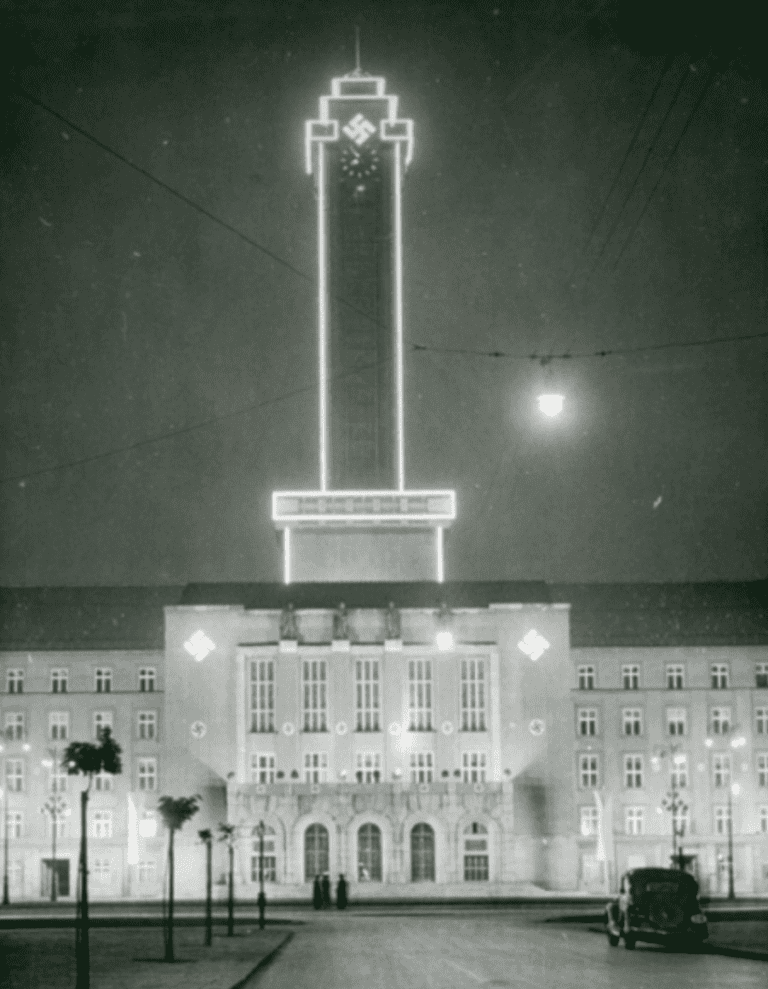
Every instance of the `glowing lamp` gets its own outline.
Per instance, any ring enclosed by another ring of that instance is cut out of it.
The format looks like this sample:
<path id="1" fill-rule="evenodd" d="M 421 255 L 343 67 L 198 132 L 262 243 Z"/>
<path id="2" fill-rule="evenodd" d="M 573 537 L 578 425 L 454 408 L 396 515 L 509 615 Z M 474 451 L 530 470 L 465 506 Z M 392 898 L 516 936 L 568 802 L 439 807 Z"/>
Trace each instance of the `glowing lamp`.
<path id="1" fill-rule="evenodd" d="M 439 651 L 447 652 L 452 650 L 454 645 L 454 639 L 453 634 L 450 630 L 442 629 L 436 633 L 436 643 Z"/>
<path id="2" fill-rule="evenodd" d="M 543 414 L 549 417 L 554 417 L 558 415 L 562 412 L 564 401 L 564 396 L 560 394 L 542 394 L 537 397 L 539 409 Z"/>
<path id="3" fill-rule="evenodd" d="M 738 796 L 741 789 L 739 783 L 733 783 L 731 787 L 731 792 L 733 796 Z"/>
<path id="4" fill-rule="evenodd" d="M 145 838 L 151 838 L 155 837 L 157 830 L 157 821 L 153 818 L 146 818 L 139 821 L 138 826 L 138 832 L 140 837 Z"/>
<path id="5" fill-rule="evenodd" d="M 444 652 L 451 651 L 454 646 L 454 638 L 451 627 L 452 623 L 452 615 L 450 609 L 444 601 L 440 606 L 437 616 L 437 630 L 435 639 L 438 650 Z"/>
<path id="6" fill-rule="evenodd" d="M 713 744 L 713 740 L 711 738 L 707 738 L 705 741 L 705 745 L 707 748 L 711 748 Z"/>
<path id="7" fill-rule="evenodd" d="M 742 737 L 738 737 L 731 740 L 731 747 L 735 749 L 744 746 L 746 743 L 746 738 Z"/>
<path id="8" fill-rule="evenodd" d="M 677 765 L 682 765 L 685 763 L 686 759 L 685 755 L 681 754 L 674 755 L 674 763 Z"/>

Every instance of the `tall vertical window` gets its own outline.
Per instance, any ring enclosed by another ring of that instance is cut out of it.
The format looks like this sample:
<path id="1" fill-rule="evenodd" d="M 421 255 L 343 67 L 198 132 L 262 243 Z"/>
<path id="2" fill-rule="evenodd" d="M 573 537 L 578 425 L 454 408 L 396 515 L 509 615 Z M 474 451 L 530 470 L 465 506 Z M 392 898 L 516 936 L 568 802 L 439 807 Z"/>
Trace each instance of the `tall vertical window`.
<path id="1" fill-rule="evenodd" d="M 717 707 L 711 709 L 710 723 L 712 734 L 723 735 L 730 733 L 731 719 L 731 707 Z"/>
<path id="2" fill-rule="evenodd" d="M 593 789 L 598 787 L 599 783 L 599 757 L 594 754 L 581 754 L 579 757 L 579 777 L 581 789 Z"/>
<path id="3" fill-rule="evenodd" d="M 326 783 L 328 779 L 328 752 L 308 752 L 304 754 L 304 776 L 305 782 L 315 784 Z"/>
<path id="4" fill-rule="evenodd" d="M 479 822 L 474 822 L 465 829 L 463 838 L 464 868 L 464 881 L 489 881 L 489 861 L 487 828 Z"/>
<path id="5" fill-rule="evenodd" d="M 461 663 L 461 731 L 486 731 L 485 707 L 486 703 L 485 676 L 485 664 L 483 659 L 463 659 Z"/>
<path id="6" fill-rule="evenodd" d="M 580 665 L 577 670 L 578 676 L 578 690 L 591 690 L 595 689 L 595 668 L 591 665 Z"/>
<path id="7" fill-rule="evenodd" d="M 157 788 L 157 759 L 152 757 L 138 759 L 138 789 L 145 791 L 155 791 Z"/>
<path id="8" fill-rule="evenodd" d="M 358 880 L 362 882 L 372 881 L 377 882 L 382 882 L 382 841 L 381 830 L 375 823 L 365 823 L 358 829 Z"/>
<path id="9" fill-rule="evenodd" d="M 757 771 L 757 778 L 758 786 L 762 788 L 768 787 L 768 752 L 757 753 L 756 761 Z"/>
<path id="10" fill-rule="evenodd" d="M 306 829 L 304 837 L 305 867 L 305 882 L 312 882 L 316 876 L 321 876 L 329 871 L 329 834 L 327 829 L 323 824 L 316 823 L 311 825 Z"/>
<path id="11" fill-rule="evenodd" d="M 435 880 L 435 837 L 433 828 L 429 824 L 420 823 L 415 825 L 411 832 L 411 878 L 413 882 Z"/>
<path id="12" fill-rule="evenodd" d="M 640 806 L 625 807 L 625 834 L 631 836 L 636 836 L 644 834 L 644 808 Z"/>
<path id="13" fill-rule="evenodd" d="M 49 791 L 52 793 L 63 793 L 67 791 L 68 779 L 68 775 L 65 769 L 60 765 L 54 763 L 51 767 L 49 777 Z"/>
<path id="14" fill-rule="evenodd" d="M 757 734 L 764 734 L 768 735 L 768 707 L 760 707 L 755 710 L 755 729 Z"/>
<path id="15" fill-rule="evenodd" d="M 627 789 L 641 789 L 643 786 L 643 756 L 639 754 L 626 754 L 624 757 L 624 784 Z"/>
<path id="16" fill-rule="evenodd" d="M 673 759 L 672 766 L 670 772 L 670 779 L 671 787 L 678 790 L 686 788 L 688 784 L 688 762 L 687 755 L 678 752 Z"/>
<path id="17" fill-rule="evenodd" d="M 762 805 L 759 809 L 759 828 L 762 834 L 768 833 L 768 805 Z"/>
<path id="18" fill-rule="evenodd" d="M 712 758 L 713 784 L 715 788 L 725 788 L 730 786 L 731 780 L 731 761 L 729 753 L 715 753 Z"/>
<path id="19" fill-rule="evenodd" d="M 111 861 L 107 858 L 96 857 L 93 861 L 91 869 L 95 882 L 101 885 L 109 884 L 111 877 Z"/>
<path id="20" fill-rule="evenodd" d="M 156 671 L 154 667 L 144 667 L 139 669 L 139 692 L 154 692 L 156 680 Z"/>
<path id="21" fill-rule="evenodd" d="M 684 835 L 690 832 L 690 812 L 688 806 L 678 806 L 672 814 L 672 823 L 678 835 Z"/>
<path id="22" fill-rule="evenodd" d="M 7 693 L 12 694 L 19 694 L 23 693 L 24 679 L 24 671 L 21 669 L 8 669 L 6 675 L 6 681 Z"/>
<path id="23" fill-rule="evenodd" d="M 24 739 L 25 735 L 25 716 L 24 712 L 6 712 L 5 717 L 5 725 L 4 734 L 7 741 L 19 741 Z"/>
<path id="24" fill-rule="evenodd" d="M 593 805 L 589 805 L 580 807 L 580 832 L 581 836 L 586 837 L 596 836 L 599 831 L 599 812 L 597 807 Z"/>
<path id="25" fill-rule="evenodd" d="M 711 665 L 711 689 L 727 689 L 729 685 L 729 667 L 727 663 L 716 663 Z"/>
<path id="26" fill-rule="evenodd" d="M 683 708 L 667 708 L 666 714 L 667 716 L 667 731 L 670 736 L 682 736 L 686 734 L 686 725 L 687 721 L 686 710 Z"/>
<path id="27" fill-rule="evenodd" d="M 668 664 L 666 667 L 666 673 L 667 689 L 676 690 L 684 689 L 684 668 L 683 664 Z"/>
<path id="28" fill-rule="evenodd" d="M 598 714 L 596 709 L 588 708 L 590 709 L 580 708 L 577 714 L 578 734 L 584 736 L 593 736 L 597 734 L 598 726 Z"/>
<path id="29" fill-rule="evenodd" d="M 275 782 L 275 757 L 274 753 L 260 753 L 256 752 L 251 754 L 251 782 L 258 784 L 270 784 Z"/>
<path id="30" fill-rule="evenodd" d="M 728 823 L 730 819 L 729 806 L 727 805 L 714 806 L 715 833 L 719 835 L 725 835 L 728 831 Z"/>
<path id="31" fill-rule="evenodd" d="M 356 664 L 356 731 L 380 731 L 380 662 L 376 659 L 357 659 Z"/>
<path id="32" fill-rule="evenodd" d="M 137 730 L 139 740 L 155 740 L 157 737 L 157 712 L 153 710 L 147 711 L 138 711 Z"/>
<path id="33" fill-rule="evenodd" d="M 643 726 L 643 721 L 642 710 L 638 708 L 624 708 L 622 712 L 623 735 L 638 736 L 642 734 Z"/>
<path id="34" fill-rule="evenodd" d="M 250 662 L 250 670 L 251 692 L 250 696 L 251 712 L 251 732 L 262 732 L 269 733 L 274 732 L 274 708 L 275 702 L 274 661 L 270 659 L 257 659 Z"/>
<path id="35" fill-rule="evenodd" d="M 56 668 L 51 670 L 51 693 L 66 693 L 68 688 L 68 670 L 64 668 Z"/>
<path id="36" fill-rule="evenodd" d="M 432 661 L 427 659 L 410 660 L 408 664 L 409 682 L 409 731 L 432 731 Z"/>
<path id="37" fill-rule="evenodd" d="M 104 728 L 113 728 L 113 711 L 97 711 L 93 713 L 93 732 L 95 739 L 99 739 Z"/>
<path id="38" fill-rule="evenodd" d="M 23 836 L 23 825 L 24 827 L 23 811 L 19 810 L 9 810 L 7 814 L 8 837 L 11 839 L 21 840 Z"/>
<path id="39" fill-rule="evenodd" d="M 327 668 L 325 660 L 304 660 L 303 665 L 303 731 L 308 732 L 323 732 L 327 730 Z"/>
<path id="40" fill-rule="evenodd" d="M 757 663 L 755 667 L 755 671 L 756 687 L 761 688 L 768 688 L 768 663 Z"/>
<path id="41" fill-rule="evenodd" d="M 267 825 L 264 829 L 263 838 L 259 836 L 258 829 L 254 828 L 252 832 L 251 875 L 251 882 L 259 882 L 262 877 L 262 869 L 264 882 L 277 882 L 276 855 L 276 834 L 274 828 Z M 261 860 L 261 852 L 263 848 L 263 864 Z"/>
<path id="42" fill-rule="evenodd" d="M 97 668 L 95 671 L 95 691 L 99 693 L 107 693 L 111 692 L 112 684 L 112 670 L 109 668 Z"/>
<path id="43" fill-rule="evenodd" d="M 93 776 L 93 787 L 96 792 L 111 792 L 113 788 L 113 777 L 111 773 L 102 770 Z"/>
<path id="44" fill-rule="evenodd" d="M 381 777 L 381 754 L 378 752 L 362 751 L 356 753 L 356 781 L 363 784 L 378 783 Z"/>
<path id="45" fill-rule="evenodd" d="M 481 782 L 485 782 L 486 778 L 486 752 L 462 752 L 462 776 L 463 782 L 470 783 Z"/>
<path id="46" fill-rule="evenodd" d="M 636 664 L 626 664 L 622 666 L 622 685 L 624 690 L 635 690 L 639 689 L 639 666 Z"/>
<path id="47" fill-rule="evenodd" d="M 49 712 L 49 738 L 54 741 L 65 741 L 69 736 L 69 712 Z"/>
<path id="48" fill-rule="evenodd" d="M 433 781 L 433 753 L 429 751 L 410 752 L 410 764 L 411 782 L 416 783 L 429 783 Z"/>
<path id="49" fill-rule="evenodd" d="M 139 885 L 144 886 L 149 886 L 154 884 L 156 880 L 156 864 L 155 860 L 140 860 L 138 866 L 138 877 Z"/>
<path id="50" fill-rule="evenodd" d="M 112 838 L 112 810 L 94 810 L 92 817 L 92 836 L 95 838 Z"/>

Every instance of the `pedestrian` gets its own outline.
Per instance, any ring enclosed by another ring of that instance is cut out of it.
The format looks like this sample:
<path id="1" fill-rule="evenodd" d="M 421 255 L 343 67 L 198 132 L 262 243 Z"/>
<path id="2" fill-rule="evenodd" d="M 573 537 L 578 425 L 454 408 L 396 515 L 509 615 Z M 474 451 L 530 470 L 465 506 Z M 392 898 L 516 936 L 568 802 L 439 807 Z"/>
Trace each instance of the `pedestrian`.
<path id="1" fill-rule="evenodd" d="M 313 906 L 317 911 L 323 907 L 323 893 L 319 874 L 315 876 L 313 888 Z"/>
<path id="2" fill-rule="evenodd" d="M 322 878 L 321 884 L 322 892 L 322 905 L 325 909 L 332 907 L 331 896 L 331 886 L 329 874 L 325 873 Z"/>
<path id="3" fill-rule="evenodd" d="M 340 874 L 337 886 L 336 900 L 338 909 L 342 910 L 346 909 L 348 900 L 347 899 L 347 882 L 343 874 Z"/>

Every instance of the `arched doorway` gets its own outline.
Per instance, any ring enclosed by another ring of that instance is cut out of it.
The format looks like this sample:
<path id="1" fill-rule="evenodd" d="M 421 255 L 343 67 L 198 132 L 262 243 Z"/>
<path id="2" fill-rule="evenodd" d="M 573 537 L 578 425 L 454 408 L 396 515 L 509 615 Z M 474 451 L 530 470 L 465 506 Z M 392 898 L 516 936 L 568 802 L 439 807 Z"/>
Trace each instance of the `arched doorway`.
<path id="1" fill-rule="evenodd" d="M 488 834 L 485 825 L 474 822 L 465 829 L 463 839 L 463 869 L 465 881 L 488 881 L 489 876 Z"/>
<path id="2" fill-rule="evenodd" d="M 433 828 L 425 823 L 419 823 L 411 830 L 411 878 L 413 882 L 426 881 L 435 881 L 435 837 Z"/>
<path id="3" fill-rule="evenodd" d="M 329 872 L 329 837 L 327 828 L 323 824 L 316 823 L 311 825 L 306 829 L 304 839 L 305 881 L 312 882 L 316 876 Z"/>
<path id="4" fill-rule="evenodd" d="M 366 823 L 359 828 L 358 835 L 357 859 L 358 863 L 358 880 L 362 882 L 367 881 L 382 882 L 382 872 L 381 831 L 379 827 L 372 823 Z"/>

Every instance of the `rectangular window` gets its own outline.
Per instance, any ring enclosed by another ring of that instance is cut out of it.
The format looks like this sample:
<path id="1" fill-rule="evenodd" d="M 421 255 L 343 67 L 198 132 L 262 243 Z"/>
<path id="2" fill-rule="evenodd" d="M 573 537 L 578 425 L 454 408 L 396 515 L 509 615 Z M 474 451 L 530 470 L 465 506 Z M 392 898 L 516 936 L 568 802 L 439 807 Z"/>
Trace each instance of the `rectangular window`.
<path id="1" fill-rule="evenodd" d="M 624 784 L 627 789 L 641 789 L 643 786 L 643 756 L 639 754 L 626 754 L 624 757 Z"/>
<path id="2" fill-rule="evenodd" d="M 668 664 L 666 667 L 666 673 L 667 689 L 674 690 L 680 690 L 684 689 L 684 666 L 681 664 Z"/>
<path id="3" fill-rule="evenodd" d="M 51 669 L 51 693 L 66 693 L 68 688 L 68 669 L 62 668 Z"/>
<path id="4" fill-rule="evenodd" d="M 763 734 L 768 735 L 768 707 L 760 707 L 755 710 L 755 729 L 757 734 Z"/>
<path id="5" fill-rule="evenodd" d="M 764 805 L 759 808 L 760 832 L 764 834 L 768 833 L 768 805 Z"/>
<path id="6" fill-rule="evenodd" d="M 473 752 L 462 752 L 462 778 L 465 783 L 485 782 L 486 778 L 486 752 L 471 751 Z"/>
<path id="7" fill-rule="evenodd" d="M 591 665 L 580 665 L 577 670 L 578 674 L 578 690 L 591 690 L 595 689 L 595 668 Z"/>
<path id="8" fill-rule="evenodd" d="M 421 751 L 410 753 L 410 770 L 412 783 L 431 783 L 433 780 L 433 753 L 430 751 Z"/>
<path id="9" fill-rule="evenodd" d="M 97 668 L 95 671 L 95 691 L 99 693 L 110 693 L 112 685 L 112 670 L 108 668 Z"/>
<path id="10" fill-rule="evenodd" d="M 304 754 L 304 774 L 305 782 L 315 784 L 326 783 L 328 778 L 328 756 L 327 752 L 308 752 Z"/>
<path id="11" fill-rule="evenodd" d="M 729 668 L 727 663 L 716 663 L 711 665 L 711 689 L 727 689 L 729 685 Z"/>
<path id="12" fill-rule="evenodd" d="M 762 788 L 768 787 L 768 753 L 762 752 L 764 753 L 758 753 L 756 761 L 757 768 L 758 786 Z"/>
<path id="13" fill-rule="evenodd" d="M 111 862 L 109 859 L 96 857 L 93 862 L 89 867 L 90 874 L 93 876 L 94 881 L 98 884 L 104 885 L 109 883 L 111 878 Z"/>
<path id="14" fill-rule="evenodd" d="M 579 757 L 579 776 L 581 789 L 593 789 L 599 787 L 599 756 L 592 754 L 581 754 Z"/>
<path id="15" fill-rule="evenodd" d="M 599 814 L 597 806 L 580 806 L 580 834 L 584 837 L 589 837 L 598 835 L 599 829 Z"/>
<path id="16" fill-rule="evenodd" d="M 642 710 L 637 708 L 624 708 L 622 714 L 623 734 L 630 736 L 638 736 L 642 734 L 643 726 L 643 721 Z"/>
<path id="17" fill-rule="evenodd" d="M 271 784 L 275 782 L 275 757 L 274 753 L 251 753 L 251 782 L 258 784 Z"/>
<path id="18" fill-rule="evenodd" d="M 757 663 L 755 667 L 756 687 L 761 688 L 768 688 L 768 663 Z"/>
<path id="19" fill-rule="evenodd" d="M 12 792 L 20 793 L 24 791 L 24 761 L 21 759 L 5 759 L 5 773 L 6 787 L 8 792 Z"/>
<path id="20" fill-rule="evenodd" d="M 687 711 L 683 708 L 667 708 L 666 714 L 667 718 L 667 731 L 670 736 L 683 736 L 686 734 L 687 720 Z"/>
<path id="21" fill-rule="evenodd" d="M 308 732 L 323 732 L 327 730 L 327 672 L 325 660 L 304 660 L 303 665 L 303 731 Z"/>
<path id="22" fill-rule="evenodd" d="M 95 739 L 99 740 L 103 729 L 107 727 L 113 729 L 113 711 L 97 711 L 93 713 L 93 734 Z"/>
<path id="23" fill-rule="evenodd" d="M 486 711 L 485 664 L 483 659 L 463 659 L 461 663 L 461 731 L 486 731 Z"/>
<path id="24" fill-rule="evenodd" d="M 728 823 L 730 819 L 729 808 L 727 805 L 715 806 L 714 808 L 715 831 L 717 835 L 726 835 L 728 831 Z"/>
<path id="25" fill-rule="evenodd" d="M 69 736 L 69 712 L 49 712 L 49 739 L 56 741 L 65 741 Z"/>
<path id="26" fill-rule="evenodd" d="M 356 782 L 364 784 L 379 783 L 381 778 L 381 753 L 366 751 L 356 753 Z"/>
<path id="27" fill-rule="evenodd" d="M 138 866 L 138 878 L 139 884 L 144 886 L 149 885 L 153 885 L 156 881 L 156 862 L 153 860 L 140 860 Z"/>
<path id="28" fill-rule="evenodd" d="M 593 736 L 597 734 L 598 728 L 598 717 L 596 709 L 591 709 L 580 708 L 578 711 L 578 734 L 582 736 Z"/>
<path id="29" fill-rule="evenodd" d="M 712 758 L 713 784 L 715 788 L 726 788 L 730 786 L 731 780 L 731 763 L 730 754 L 726 753 L 715 753 Z"/>
<path id="30" fill-rule="evenodd" d="M 112 838 L 112 810 L 94 810 L 92 817 L 92 836 L 95 838 Z"/>
<path id="31" fill-rule="evenodd" d="M 24 671 L 21 669 L 8 669 L 6 675 L 7 693 L 12 694 L 19 694 L 23 693 L 24 677 Z"/>
<path id="32" fill-rule="evenodd" d="M 157 788 L 157 761 L 155 757 L 149 758 L 140 758 L 138 761 L 138 789 L 145 791 L 155 791 Z"/>
<path id="33" fill-rule="evenodd" d="M 672 788 L 679 790 L 688 787 L 688 762 L 687 755 L 680 753 L 674 754 L 670 775 L 670 784 Z"/>
<path id="34" fill-rule="evenodd" d="M 252 843 L 251 868 L 251 882 L 260 882 L 262 875 L 265 882 L 277 882 L 276 857 L 276 837 L 274 831 L 270 828 L 265 830 L 262 840 L 255 832 Z M 263 864 L 260 860 L 263 849 Z"/>
<path id="35" fill-rule="evenodd" d="M 139 669 L 139 692 L 154 692 L 156 681 L 156 671 L 154 667 L 145 667 Z"/>
<path id="36" fill-rule="evenodd" d="M 635 664 L 626 664 L 622 666 L 622 685 L 624 690 L 635 690 L 639 689 L 639 665 Z"/>
<path id="37" fill-rule="evenodd" d="M 356 731 L 380 731 L 380 662 L 375 659 L 356 660 Z"/>
<path id="38" fill-rule="evenodd" d="M 96 792 L 111 792 L 113 788 L 113 775 L 103 770 L 93 776 L 93 787 Z"/>
<path id="39" fill-rule="evenodd" d="M 410 660 L 408 664 L 409 680 L 409 731 L 432 731 L 432 661 L 427 659 Z"/>
<path id="40" fill-rule="evenodd" d="M 684 836 L 690 833 L 690 813 L 688 807 L 678 807 L 672 816 L 672 822 L 678 836 Z"/>
<path id="41" fill-rule="evenodd" d="M 138 721 L 137 725 L 138 737 L 141 740 L 156 740 L 157 736 L 157 712 L 153 710 L 148 711 L 138 711 Z"/>
<path id="42" fill-rule="evenodd" d="M 52 764 L 49 776 L 49 791 L 52 793 L 63 793 L 67 791 L 68 783 L 68 775 L 66 770 L 60 765 Z"/>
<path id="43" fill-rule="evenodd" d="M 712 708 L 710 717 L 712 734 L 723 735 L 730 733 L 731 719 L 731 707 L 719 707 Z"/>
<path id="44" fill-rule="evenodd" d="M 4 734 L 7 741 L 20 741 L 24 739 L 26 734 L 25 729 L 25 714 L 22 712 L 6 712 L 5 717 L 5 725 Z"/>
<path id="45" fill-rule="evenodd" d="M 629 836 L 636 836 L 644 834 L 644 808 L 641 806 L 625 807 L 625 834 Z"/>
<path id="46" fill-rule="evenodd" d="M 275 685 L 274 660 L 269 659 L 257 659 L 250 662 L 250 680 L 251 732 L 258 733 L 274 733 Z"/>
<path id="47" fill-rule="evenodd" d="M 7 815 L 8 837 L 13 840 L 21 840 L 23 837 L 24 824 L 23 811 L 19 810 L 8 810 Z M 1 825 L 3 820 L 0 820 Z"/>

